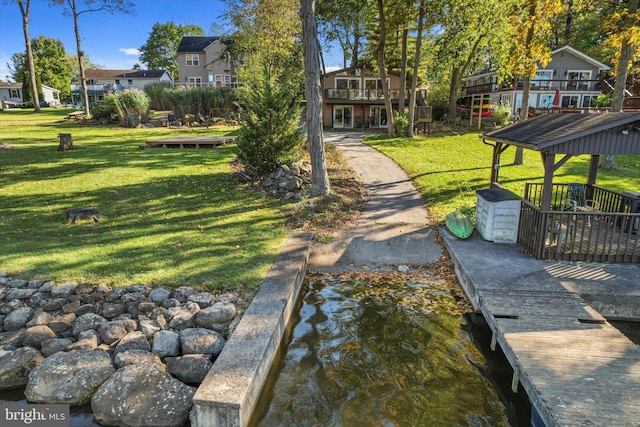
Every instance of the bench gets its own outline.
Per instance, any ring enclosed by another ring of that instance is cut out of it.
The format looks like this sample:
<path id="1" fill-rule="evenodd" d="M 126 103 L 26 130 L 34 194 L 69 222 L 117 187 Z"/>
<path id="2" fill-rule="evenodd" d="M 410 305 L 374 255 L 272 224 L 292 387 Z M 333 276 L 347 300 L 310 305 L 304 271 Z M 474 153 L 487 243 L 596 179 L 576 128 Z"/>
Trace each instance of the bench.
<path id="1" fill-rule="evenodd" d="M 77 112 L 72 112 L 66 115 L 65 120 L 69 121 L 72 120 L 80 120 L 86 117 L 86 114 L 82 111 L 75 111 Z"/>

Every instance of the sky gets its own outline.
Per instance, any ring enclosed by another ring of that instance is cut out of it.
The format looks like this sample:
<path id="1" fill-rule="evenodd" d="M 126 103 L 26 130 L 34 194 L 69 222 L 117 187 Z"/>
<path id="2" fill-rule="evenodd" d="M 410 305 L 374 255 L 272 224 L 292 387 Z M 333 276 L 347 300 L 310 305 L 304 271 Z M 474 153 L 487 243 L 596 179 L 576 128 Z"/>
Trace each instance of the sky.
<path id="1" fill-rule="evenodd" d="M 197 25 L 204 29 L 206 35 L 220 35 L 212 32 L 213 24 L 220 32 L 226 24 L 221 16 L 226 11 L 226 5 L 220 0 L 133 0 L 135 7 L 131 14 L 110 14 L 106 12 L 85 13 L 79 16 L 82 49 L 92 62 L 106 69 L 131 69 L 135 64 L 140 63 L 138 50 L 147 40 L 154 24 L 170 22 L 181 25 Z M 61 40 L 68 55 L 76 55 L 76 46 L 73 19 L 62 15 L 63 6 L 50 7 L 48 0 L 31 0 L 31 7 L 29 29 L 31 39 L 41 36 Z M 7 64 L 11 62 L 11 56 L 16 53 L 25 51 L 25 45 L 21 14 L 18 5 L 12 0 L 7 2 L 0 0 L 0 80 L 7 81 L 10 74 Z M 339 66 L 341 61 L 339 56 L 334 59 L 325 57 L 326 66 Z M 78 0 L 79 5 L 83 5 L 83 0 Z"/>

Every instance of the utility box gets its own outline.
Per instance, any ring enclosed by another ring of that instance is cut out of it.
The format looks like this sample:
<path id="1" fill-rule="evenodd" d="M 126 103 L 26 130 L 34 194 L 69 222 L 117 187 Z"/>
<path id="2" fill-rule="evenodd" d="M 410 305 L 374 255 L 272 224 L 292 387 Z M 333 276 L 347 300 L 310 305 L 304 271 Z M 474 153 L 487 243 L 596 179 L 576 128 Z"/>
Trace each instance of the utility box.
<path id="1" fill-rule="evenodd" d="M 517 243 L 521 206 L 521 198 L 506 189 L 500 188 L 492 188 L 477 191 L 476 220 L 476 228 L 480 234 L 485 240 L 492 241 L 496 243 Z"/>

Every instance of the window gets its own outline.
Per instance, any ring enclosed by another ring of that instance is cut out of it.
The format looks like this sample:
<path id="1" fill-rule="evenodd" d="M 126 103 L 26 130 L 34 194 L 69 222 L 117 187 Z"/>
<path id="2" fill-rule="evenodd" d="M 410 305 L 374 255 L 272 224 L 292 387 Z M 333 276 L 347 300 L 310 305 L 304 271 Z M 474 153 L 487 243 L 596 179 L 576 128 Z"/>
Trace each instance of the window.
<path id="1" fill-rule="evenodd" d="M 561 107 L 565 108 L 576 107 L 578 106 L 578 102 L 579 96 L 577 95 L 563 95 L 561 99 Z"/>
<path id="2" fill-rule="evenodd" d="M 193 87 L 201 87 L 202 82 L 201 77 L 189 77 L 188 76 L 187 81 L 188 86 Z"/>
<path id="3" fill-rule="evenodd" d="M 567 88 L 571 89 L 584 90 L 588 90 L 590 85 L 591 71 L 585 70 L 569 70 L 567 73 Z"/>
<path id="4" fill-rule="evenodd" d="M 537 87 L 546 88 L 550 87 L 550 81 L 553 76 L 553 70 L 537 70 L 535 77 L 531 79 L 531 87 Z"/>
<path id="5" fill-rule="evenodd" d="M 225 85 L 230 85 L 231 83 L 231 76 L 229 74 L 225 74 L 224 77 L 224 81 Z"/>
<path id="6" fill-rule="evenodd" d="M 10 97 L 13 98 L 20 98 L 19 91 L 18 89 L 10 89 Z"/>
<path id="7" fill-rule="evenodd" d="M 353 128 L 353 106 L 334 106 L 333 125 L 334 128 Z"/>
<path id="8" fill-rule="evenodd" d="M 133 81 L 132 79 L 128 79 L 128 85 L 129 87 L 133 86 Z"/>
<path id="9" fill-rule="evenodd" d="M 199 54 L 186 54 L 186 65 L 189 66 L 198 66 L 199 64 Z"/>
<path id="10" fill-rule="evenodd" d="M 116 85 L 120 85 L 120 80 L 119 79 L 115 79 L 115 83 Z"/>
<path id="11" fill-rule="evenodd" d="M 584 108 L 594 108 L 596 107 L 596 103 L 595 103 L 597 96 L 593 95 L 585 95 L 584 97 L 583 95 L 582 106 Z"/>

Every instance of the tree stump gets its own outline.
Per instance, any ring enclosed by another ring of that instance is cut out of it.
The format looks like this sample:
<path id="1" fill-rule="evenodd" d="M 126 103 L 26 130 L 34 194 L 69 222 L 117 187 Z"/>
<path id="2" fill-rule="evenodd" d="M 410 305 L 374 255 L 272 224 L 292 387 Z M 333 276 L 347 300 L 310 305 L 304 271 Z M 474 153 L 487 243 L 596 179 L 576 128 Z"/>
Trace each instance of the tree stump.
<path id="1" fill-rule="evenodd" d="M 69 151 L 73 150 L 73 144 L 72 135 L 69 133 L 62 133 L 60 134 L 59 135 L 59 144 L 58 151 Z"/>

